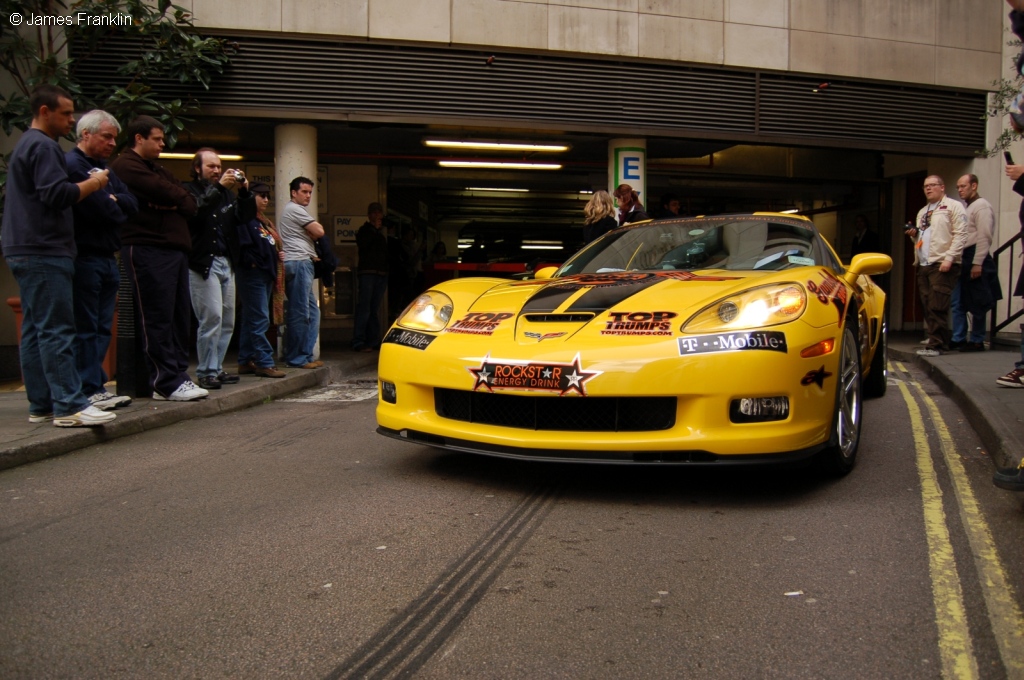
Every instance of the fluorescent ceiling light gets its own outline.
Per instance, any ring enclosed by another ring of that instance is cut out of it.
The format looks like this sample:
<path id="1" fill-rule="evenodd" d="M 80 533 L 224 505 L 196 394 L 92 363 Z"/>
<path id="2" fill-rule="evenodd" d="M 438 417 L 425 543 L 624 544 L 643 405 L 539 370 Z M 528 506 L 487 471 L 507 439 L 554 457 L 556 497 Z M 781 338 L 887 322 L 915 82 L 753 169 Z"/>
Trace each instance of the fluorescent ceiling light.
<path id="1" fill-rule="evenodd" d="M 531 190 L 524 188 L 508 188 L 486 187 L 466 187 L 465 190 L 470 191 L 482 191 L 505 192 L 528 192 Z"/>
<path id="2" fill-rule="evenodd" d="M 783 214 L 795 214 L 799 213 L 799 209 L 789 209 L 780 211 Z"/>
<path id="3" fill-rule="evenodd" d="M 552 152 L 562 152 L 567 151 L 569 147 L 565 145 L 522 143 L 508 143 L 453 140 L 424 140 L 423 144 L 429 147 L 506 151 L 529 151 Z"/>
<path id="4" fill-rule="evenodd" d="M 564 246 L 558 245 L 522 245 L 521 248 L 525 250 L 525 249 L 536 250 L 562 250 Z"/>
<path id="5" fill-rule="evenodd" d="M 562 168 L 562 164 L 550 163 L 508 162 L 478 161 L 468 161 L 440 160 L 438 162 L 441 167 L 454 168 L 479 168 L 502 169 L 533 169 L 558 170 Z"/>
<path id="6" fill-rule="evenodd" d="M 195 153 L 171 152 L 162 152 L 159 156 L 160 159 L 183 160 L 190 160 L 194 157 Z M 217 154 L 222 161 L 238 161 L 243 160 L 243 156 L 235 154 Z"/>

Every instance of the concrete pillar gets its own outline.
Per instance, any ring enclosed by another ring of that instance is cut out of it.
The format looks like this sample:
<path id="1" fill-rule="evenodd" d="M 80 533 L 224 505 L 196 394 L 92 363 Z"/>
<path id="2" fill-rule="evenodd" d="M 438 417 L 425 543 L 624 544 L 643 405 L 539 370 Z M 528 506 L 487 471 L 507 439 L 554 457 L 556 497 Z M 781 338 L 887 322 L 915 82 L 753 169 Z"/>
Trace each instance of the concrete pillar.
<path id="1" fill-rule="evenodd" d="M 282 210 L 291 198 L 289 186 L 292 179 L 301 176 L 311 179 L 314 183 L 312 198 L 307 210 L 313 218 L 319 220 L 317 212 L 318 201 L 316 181 L 317 175 L 317 131 L 314 126 L 302 124 L 283 124 L 275 127 L 274 152 L 276 225 L 280 225 Z M 283 345 L 283 333 L 278 333 L 278 355 L 281 356 Z M 320 352 L 319 336 L 314 349 L 314 356 L 319 356 Z M 319 279 L 314 279 L 313 284 L 319 291 Z"/>
<path id="2" fill-rule="evenodd" d="M 646 183 L 646 139 L 628 138 L 630 139 L 611 139 L 608 144 L 608 175 L 610 184 L 608 191 L 613 194 L 616 187 L 621 184 L 630 184 L 640 197 L 640 201 L 649 211 L 656 207 L 651 205 L 651 198 L 645 193 Z"/>
<path id="3" fill-rule="evenodd" d="M 318 188 L 315 184 L 317 176 L 317 131 L 314 126 L 302 124 L 283 124 L 275 127 L 275 151 L 274 155 L 275 175 L 275 198 L 277 223 L 280 221 L 281 211 L 290 199 L 289 183 L 296 177 L 303 176 L 314 181 L 313 195 L 308 210 L 315 219 L 319 219 L 317 214 L 318 196 Z"/>

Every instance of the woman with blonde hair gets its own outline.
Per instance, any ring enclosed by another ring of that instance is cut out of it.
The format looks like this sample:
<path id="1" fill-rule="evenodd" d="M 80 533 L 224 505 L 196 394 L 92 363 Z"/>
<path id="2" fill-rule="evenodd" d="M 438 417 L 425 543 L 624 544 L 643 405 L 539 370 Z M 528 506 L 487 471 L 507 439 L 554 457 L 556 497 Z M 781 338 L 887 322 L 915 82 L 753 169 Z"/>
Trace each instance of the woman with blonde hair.
<path id="1" fill-rule="evenodd" d="M 584 241 L 588 243 L 618 226 L 615 215 L 616 211 L 612 197 L 607 191 L 597 190 L 584 208 Z"/>

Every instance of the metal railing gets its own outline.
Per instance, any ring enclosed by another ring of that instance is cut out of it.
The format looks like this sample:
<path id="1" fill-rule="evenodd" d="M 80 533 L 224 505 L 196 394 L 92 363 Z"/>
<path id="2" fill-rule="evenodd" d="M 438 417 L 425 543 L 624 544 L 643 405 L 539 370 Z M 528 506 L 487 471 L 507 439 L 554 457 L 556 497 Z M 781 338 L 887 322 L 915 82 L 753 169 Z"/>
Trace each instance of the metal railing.
<path id="1" fill-rule="evenodd" d="M 1017 253 L 1023 245 L 1020 232 L 1002 245 L 992 253 L 998 275 L 1003 253 L 1008 250 L 1010 255 L 1006 258 L 1008 273 L 1008 290 L 1004 291 L 1003 300 L 1006 317 L 1003 321 L 997 323 L 998 311 L 998 303 L 991 316 L 990 325 L 990 338 L 994 341 L 996 333 L 1024 314 L 1024 308 L 1012 313 L 1013 293 L 1019 273 Z"/>

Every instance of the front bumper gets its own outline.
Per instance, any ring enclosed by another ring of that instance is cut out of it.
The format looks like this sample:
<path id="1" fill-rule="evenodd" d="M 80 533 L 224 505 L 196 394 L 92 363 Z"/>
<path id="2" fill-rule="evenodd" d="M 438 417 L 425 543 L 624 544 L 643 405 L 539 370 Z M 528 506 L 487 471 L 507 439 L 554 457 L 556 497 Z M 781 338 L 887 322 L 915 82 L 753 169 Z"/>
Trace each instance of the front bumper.
<path id="1" fill-rule="evenodd" d="M 593 345 L 561 350 L 553 344 L 524 346 L 494 342 L 481 353 L 480 343 L 436 341 L 425 350 L 393 344 L 382 346 L 378 379 L 395 385 L 396 403 L 378 402 L 377 415 L 380 434 L 442 448 L 516 458 L 597 462 L 702 464 L 729 461 L 749 463 L 806 458 L 821 449 L 830 439 L 835 403 L 838 352 L 809 358 L 800 357 L 800 348 L 829 336 L 827 331 L 803 329 L 799 334 L 790 329 L 789 351 L 741 351 L 682 356 L 675 338 L 638 345 Z M 587 400 L 593 397 L 670 397 L 675 403 L 672 426 L 641 431 L 549 429 L 495 425 L 443 417 L 436 408 L 435 388 L 470 393 L 489 389 L 479 381 L 480 370 L 499 359 L 537 364 L 578 365 L 582 372 L 593 373 L 582 392 L 543 393 L 505 388 L 500 394 L 534 397 L 542 409 L 547 400 Z M 733 399 L 786 396 L 791 408 L 784 420 L 754 423 L 732 422 L 729 411 Z"/>

